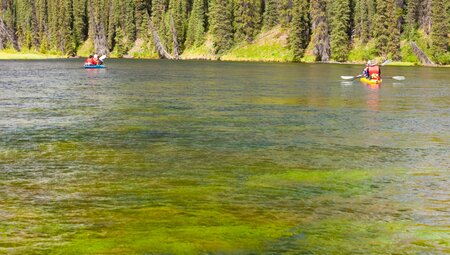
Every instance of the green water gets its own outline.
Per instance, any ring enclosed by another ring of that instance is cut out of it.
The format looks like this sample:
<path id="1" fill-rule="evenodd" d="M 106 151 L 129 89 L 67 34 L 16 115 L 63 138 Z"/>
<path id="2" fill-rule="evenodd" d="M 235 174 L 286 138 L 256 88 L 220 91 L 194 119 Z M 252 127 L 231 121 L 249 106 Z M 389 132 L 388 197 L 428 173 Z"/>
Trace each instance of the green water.
<path id="1" fill-rule="evenodd" d="M 82 70 L 82 60 L 54 60 L 50 61 L 0 61 L 0 254 L 449 254 L 450 226 L 450 76 L 447 68 L 384 67 L 383 75 L 405 75 L 408 81 L 402 82 L 386 79 L 381 87 L 368 87 L 358 82 L 340 82 L 339 75 L 356 75 L 361 67 L 352 65 L 282 64 L 109 60 L 107 70 Z"/>

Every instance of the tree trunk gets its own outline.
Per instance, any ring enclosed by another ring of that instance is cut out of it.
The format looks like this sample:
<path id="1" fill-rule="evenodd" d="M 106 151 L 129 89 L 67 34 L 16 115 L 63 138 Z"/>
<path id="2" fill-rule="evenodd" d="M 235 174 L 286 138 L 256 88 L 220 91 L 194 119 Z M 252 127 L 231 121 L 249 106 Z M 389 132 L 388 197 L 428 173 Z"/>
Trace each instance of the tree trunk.
<path id="1" fill-rule="evenodd" d="M 173 59 L 173 58 L 165 49 L 161 42 L 161 40 L 156 31 L 151 20 L 151 18 L 147 11 L 146 13 L 148 21 L 148 26 L 150 27 L 154 44 L 155 44 L 156 49 L 160 59 Z"/>
<path id="2" fill-rule="evenodd" d="M 9 40 L 12 44 L 15 50 L 20 51 L 21 49 L 15 32 L 7 26 L 5 22 L 0 18 L 0 47 L 3 47 L 3 41 L 5 41 Z"/>
<path id="3" fill-rule="evenodd" d="M 410 44 L 412 48 L 414 53 L 422 64 L 427 65 L 435 65 L 435 63 L 431 61 L 431 59 L 419 48 L 415 42 L 411 41 Z"/>
<path id="4" fill-rule="evenodd" d="M 419 21 L 421 28 L 423 28 L 426 34 L 429 34 L 431 31 L 431 27 L 432 23 L 431 18 L 432 14 L 432 10 L 431 6 L 432 4 L 432 0 L 423 0 L 420 5 L 419 14 Z M 443 12 L 445 11 L 443 10 L 442 10 Z"/>
<path id="5" fill-rule="evenodd" d="M 99 53 L 103 55 L 107 54 L 109 52 L 108 43 L 106 35 L 106 31 L 104 22 L 102 21 L 98 21 L 96 14 L 95 12 L 94 14 L 94 6 L 92 2 L 92 0 L 90 0 L 89 3 L 89 7 L 90 21 L 92 28 L 94 44 L 94 49 L 96 53 Z"/>
<path id="6" fill-rule="evenodd" d="M 174 22 L 173 16 L 171 14 L 171 23 L 173 39 L 173 49 L 174 59 L 179 59 L 179 46 L 177 38 L 177 35 Z"/>

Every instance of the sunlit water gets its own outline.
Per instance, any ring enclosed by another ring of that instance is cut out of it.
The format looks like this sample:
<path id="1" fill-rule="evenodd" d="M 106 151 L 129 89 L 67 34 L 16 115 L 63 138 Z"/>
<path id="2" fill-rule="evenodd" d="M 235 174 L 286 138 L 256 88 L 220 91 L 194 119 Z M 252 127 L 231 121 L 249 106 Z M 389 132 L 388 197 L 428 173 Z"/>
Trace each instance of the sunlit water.
<path id="1" fill-rule="evenodd" d="M 0 254 L 283 254 L 450 254 L 450 73 L 448 68 L 383 67 L 384 76 L 404 75 L 408 80 L 401 82 L 386 78 L 381 87 L 367 86 L 358 82 L 341 82 L 340 75 L 356 75 L 361 67 L 348 65 L 237 63 L 109 60 L 107 70 L 83 70 L 81 60 L 54 60 L 50 61 L 0 61 Z"/>

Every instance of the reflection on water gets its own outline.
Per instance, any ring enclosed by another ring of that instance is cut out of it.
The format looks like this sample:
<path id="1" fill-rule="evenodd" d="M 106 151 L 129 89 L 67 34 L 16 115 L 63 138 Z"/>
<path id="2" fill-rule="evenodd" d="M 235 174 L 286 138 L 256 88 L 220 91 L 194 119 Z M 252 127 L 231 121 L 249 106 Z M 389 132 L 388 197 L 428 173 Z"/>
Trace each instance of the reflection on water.
<path id="1" fill-rule="evenodd" d="M 4 61 L 0 63 L 0 254 L 183 254 L 187 253 L 354 254 L 444 254 L 449 252 L 449 146 L 450 142 L 449 77 L 446 69 L 384 67 L 385 75 L 406 75 L 409 83 L 384 82 L 381 87 L 368 87 L 358 81 L 342 84 L 339 76 L 359 73 L 359 66 L 324 65 L 110 60 L 106 70 L 84 70 L 78 60 L 53 60 L 49 61 Z"/>
<path id="2" fill-rule="evenodd" d="M 379 92 L 380 86 L 379 84 L 375 84 L 373 85 L 366 85 L 368 89 L 367 100 L 366 100 L 368 108 L 373 111 L 379 111 Z"/>

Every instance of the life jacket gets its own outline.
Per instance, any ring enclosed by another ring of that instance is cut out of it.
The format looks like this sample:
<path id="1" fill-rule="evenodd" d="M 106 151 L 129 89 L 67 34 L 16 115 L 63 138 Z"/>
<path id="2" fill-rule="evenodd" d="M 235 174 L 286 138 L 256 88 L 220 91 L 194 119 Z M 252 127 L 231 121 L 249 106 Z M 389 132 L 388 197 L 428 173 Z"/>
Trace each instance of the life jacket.
<path id="1" fill-rule="evenodd" d="M 381 76 L 380 67 L 376 65 L 374 66 L 370 66 L 368 71 L 369 77 L 370 79 L 375 80 L 380 80 L 381 78 Z"/>
<path id="2" fill-rule="evenodd" d="M 93 58 L 89 58 L 85 61 L 85 65 L 96 65 Z"/>

